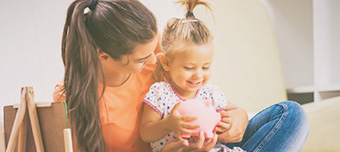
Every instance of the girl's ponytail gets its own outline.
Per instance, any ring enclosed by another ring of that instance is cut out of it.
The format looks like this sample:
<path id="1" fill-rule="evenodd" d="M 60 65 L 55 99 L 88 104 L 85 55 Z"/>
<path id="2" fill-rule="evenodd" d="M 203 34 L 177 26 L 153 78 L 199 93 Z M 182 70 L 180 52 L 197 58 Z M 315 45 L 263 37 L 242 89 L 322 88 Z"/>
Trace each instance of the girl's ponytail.
<path id="1" fill-rule="evenodd" d="M 205 2 L 207 1 L 199 0 L 180 0 L 175 3 L 177 3 L 185 7 L 187 12 L 186 13 L 186 18 L 195 18 L 194 14 L 193 13 L 194 8 L 199 5 L 203 5 L 204 6 L 210 10 L 211 13 L 212 11 L 210 7 L 209 3 Z"/>
<path id="2" fill-rule="evenodd" d="M 206 1 L 202 0 L 180 0 L 176 2 L 186 8 L 186 12 L 185 17 L 180 19 L 178 18 L 173 18 L 168 21 L 163 33 L 161 43 L 161 51 L 164 55 L 170 59 L 170 60 L 176 56 L 178 52 L 185 50 L 189 47 L 193 45 L 203 45 L 212 43 L 213 37 L 209 30 L 204 23 L 195 17 L 193 11 L 195 7 L 199 5 L 203 5 L 207 8 L 212 12 L 210 6 Z M 165 81 L 169 80 L 167 72 L 163 68 L 159 62 L 154 72 L 152 77 L 154 81 Z"/>
<path id="3" fill-rule="evenodd" d="M 80 151 L 91 152 L 101 152 L 105 151 L 104 140 L 101 129 L 101 122 L 98 103 L 99 103 L 98 92 L 98 67 L 100 67 L 100 63 L 95 42 L 86 27 L 84 20 L 87 14 L 84 14 L 84 10 L 91 4 L 87 1 L 74 1 L 71 5 L 68 10 L 63 36 L 62 45 L 62 56 L 65 67 L 64 88 L 66 92 L 66 101 L 68 105 L 72 131 L 76 138 L 76 141 Z"/>

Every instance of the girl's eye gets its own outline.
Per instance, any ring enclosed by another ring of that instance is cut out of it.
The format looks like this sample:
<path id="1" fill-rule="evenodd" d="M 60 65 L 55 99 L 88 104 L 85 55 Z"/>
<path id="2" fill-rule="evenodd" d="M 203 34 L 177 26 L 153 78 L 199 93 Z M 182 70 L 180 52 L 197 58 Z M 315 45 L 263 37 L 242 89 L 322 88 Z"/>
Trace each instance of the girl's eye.
<path id="1" fill-rule="evenodd" d="M 188 70 L 192 70 L 194 68 L 192 67 L 184 67 L 184 69 Z"/>
<path id="2" fill-rule="evenodd" d="M 203 70 L 206 70 L 210 68 L 211 67 L 202 67 Z"/>
<path id="3" fill-rule="evenodd" d="M 138 61 L 138 63 L 145 63 L 145 60 L 140 60 L 142 61 Z"/>

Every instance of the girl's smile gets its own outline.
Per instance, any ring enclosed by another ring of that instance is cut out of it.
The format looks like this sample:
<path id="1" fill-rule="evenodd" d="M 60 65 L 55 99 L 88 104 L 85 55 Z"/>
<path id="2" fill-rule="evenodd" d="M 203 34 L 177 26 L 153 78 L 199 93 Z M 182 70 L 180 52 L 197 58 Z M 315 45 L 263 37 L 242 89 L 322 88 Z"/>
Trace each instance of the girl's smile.
<path id="1" fill-rule="evenodd" d="M 173 85 L 175 89 L 181 97 L 189 99 L 195 96 L 196 93 L 199 88 L 207 83 L 210 78 L 211 73 L 211 69 L 210 67 L 212 62 L 213 56 L 213 47 L 211 43 L 206 45 L 202 45 L 198 46 L 194 45 L 187 48 L 187 49 L 180 52 L 171 58 L 168 58 L 169 61 L 167 65 L 163 65 L 168 72 L 170 80 Z"/>

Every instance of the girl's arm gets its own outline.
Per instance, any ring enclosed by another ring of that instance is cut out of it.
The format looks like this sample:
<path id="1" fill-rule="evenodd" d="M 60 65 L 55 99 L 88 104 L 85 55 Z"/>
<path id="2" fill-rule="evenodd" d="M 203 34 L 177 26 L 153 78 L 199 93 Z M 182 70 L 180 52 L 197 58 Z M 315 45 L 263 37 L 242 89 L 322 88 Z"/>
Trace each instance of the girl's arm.
<path id="1" fill-rule="evenodd" d="M 222 133 L 218 136 L 218 140 L 219 142 L 230 143 L 240 142 L 242 139 L 246 129 L 248 122 L 248 116 L 245 110 L 242 108 L 230 102 L 228 102 L 228 104 L 227 108 L 223 111 L 221 113 L 224 119 L 228 122 L 230 122 L 228 130 Z"/>
<path id="2" fill-rule="evenodd" d="M 140 126 L 140 135 L 143 141 L 148 142 L 150 142 L 155 141 L 160 139 L 170 132 L 170 130 L 168 130 L 166 124 L 167 124 L 165 119 L 161 119 L 161 115 L 157 113 L 154 109 L 146 104 L 144 104 L 143 111 L 143 113 Z"/>
<path id="3" fill-rule="evenodd" d="M 197 128 L 200 126 L 198 125 L 186 122 L 187 121 L 196 119 L 196 117 L 190 116 L 180 116 L 177 110 L 180 104 L 181 103 L 177 103 L 172 110 L 169 116 L 163 119 L 161 115 L 156 112 L 153 108 L 145 104 L 144 105 L 143 109 L 143 113 L 140 126 L 140 134 L 142 139 L 146 142 L 150 142 L 158 140 L 165 136 L 172 131 L 179 135 L 182 133 L 191 134 L 196 133 L 196 130 L 189 130 L 186 128 Z"/>

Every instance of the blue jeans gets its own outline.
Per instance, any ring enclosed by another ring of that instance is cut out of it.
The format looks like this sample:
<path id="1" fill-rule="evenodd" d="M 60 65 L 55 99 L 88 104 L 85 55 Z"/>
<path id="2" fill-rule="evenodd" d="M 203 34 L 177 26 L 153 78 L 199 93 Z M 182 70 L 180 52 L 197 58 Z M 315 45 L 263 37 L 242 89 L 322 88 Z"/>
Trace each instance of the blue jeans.
<path id="1" fill-rule="evenodd" d="M 291 101 L 286 101 L 271 106 L 255 115 L 249 122 L 245 133 L 243 138 L 241 142 L 237 143 L 223 143 L 230 148 L 236 147 L 240 147 L 244 150 L 251 152 L 297 152 L 301 150 L 306 139 L 309 131 L 309 123 L 307 115 L 300 105 L 298 103 Z"/>

